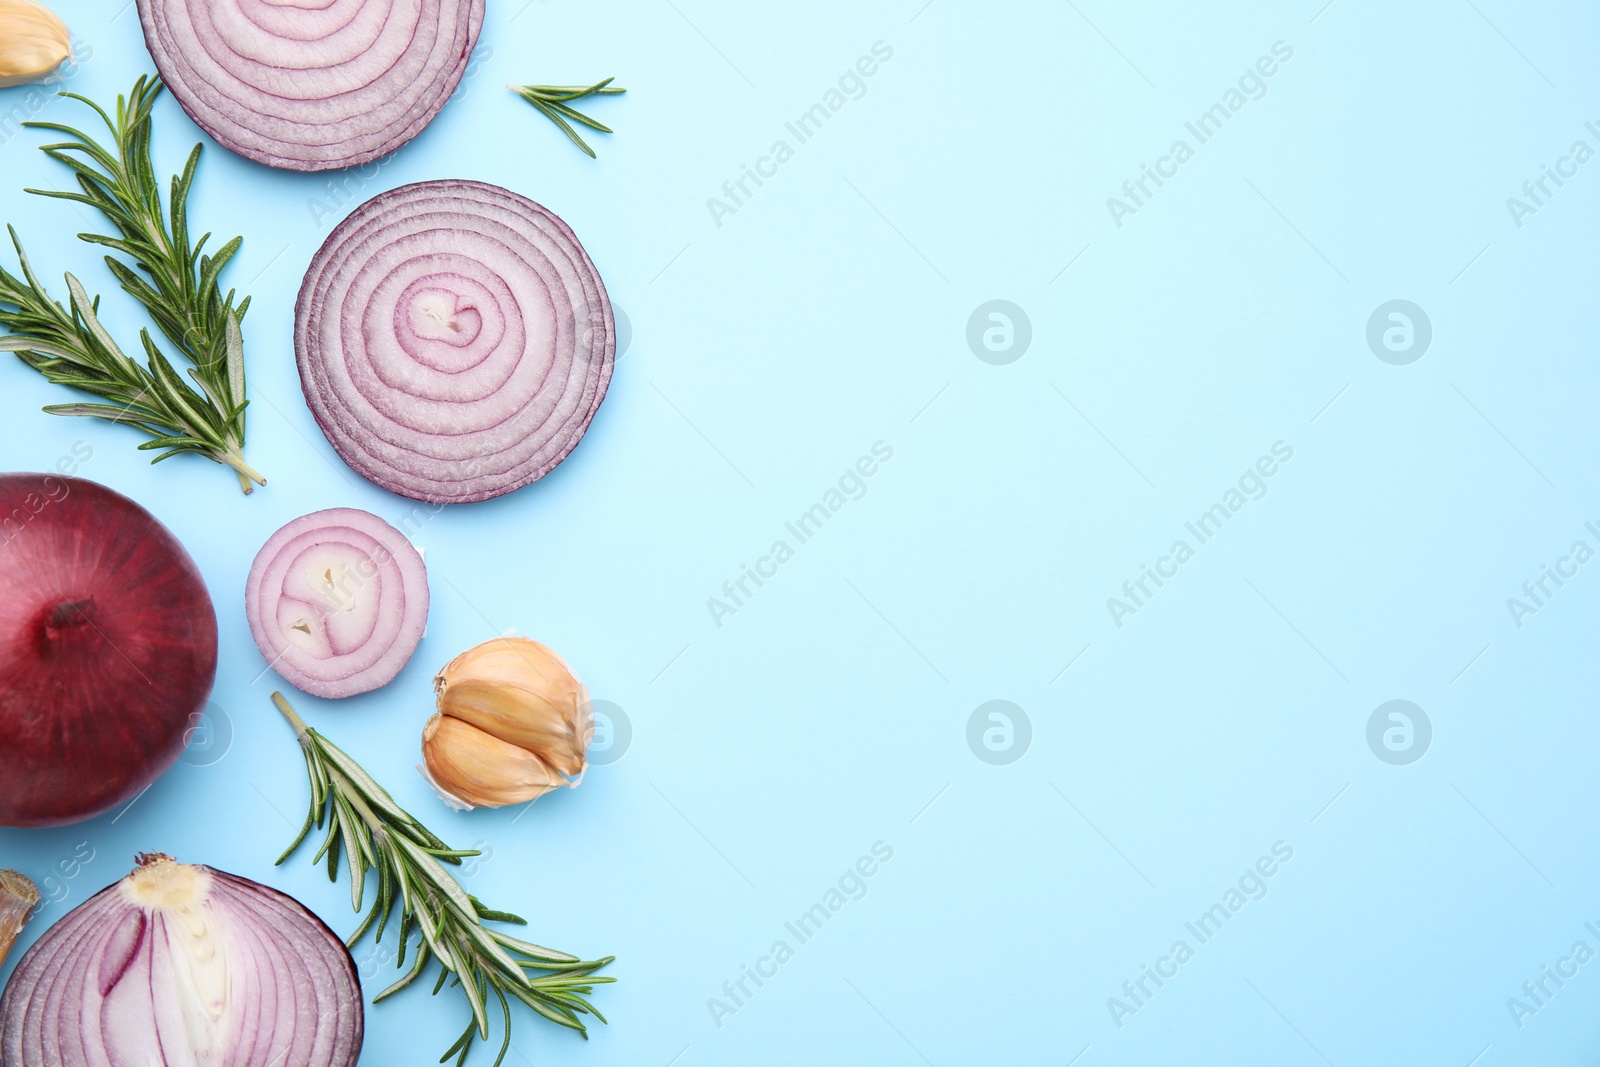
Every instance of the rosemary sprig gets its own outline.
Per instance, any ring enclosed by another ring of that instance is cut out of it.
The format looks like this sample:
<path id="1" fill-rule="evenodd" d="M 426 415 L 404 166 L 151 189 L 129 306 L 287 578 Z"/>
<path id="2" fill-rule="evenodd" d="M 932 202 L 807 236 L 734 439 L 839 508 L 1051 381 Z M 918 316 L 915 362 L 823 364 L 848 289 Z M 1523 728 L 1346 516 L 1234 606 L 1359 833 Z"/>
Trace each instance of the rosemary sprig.
<path id="1" fill-rule="evenodd" d="M 337 880 L 342 852 L 350 875 L 353 908 L 360 912 L 368 871 L 377 872 L 378 896 L 346 944 L 353 946 L 375 925 L 374 942 L 380 941 L 396 902 L 400 905 L 398 967 L 403 967 L 413 931 L 418 934 L 413 964 L 402 978 L 373 998 L 378 1003 L 414 982 L 434 958 L 441 966 L 433 991 L 436 995 L 448 979 L 463 990 L 472 1012 L 466 1029 L 441 1058 L 463 1064 L 476 1038 L 488 1040 L 490 996 L 497 1000 L 504 1020 L 504 1037 L 494 1067 L 499 1067 L 510 1047 L 511 1018 L 509 998 L 521 1001 L 543 1017 L 587 1036 L 584 1013 L 606 1021 L 587 999 L 594 985 L 615 982 L 615 978 L 592 976 L 615 957 L 589 961 L 523 941 L 483 925 L 484 921 L 526 925 L 518 916 L 489 909 L 465 890 L 445 866 L 479 854 L 476 850 L 453 850 L 402 808 L 349 756 L 303 722 L 281 693 L 272 693 L 272 701 L 296 730 L 305 758 L 311 790 L 310 810 L 298 836 L 277 863 L 282 864 L 305 840 L 312 828 L 328 823 L 327 836 L 312 862 L 326 860 L 330 880 Z"/>
<path id="2" fill-rule="evenodd" d="M 60 93 L 92 108 L 111 133 L 114 144 L 108 149 L 72 126 L 30 121 L 25 126 L 59 132 L 74 140 L 41 146 L 44 152 L 74 171 L 80 192 L 28 189 L 38 195 L 79 202 L 97 210 L 115 227 L 116 235 L 81 233 L 80 239 L 122 253 L 134 266 L 108 254 L 104 260 L 125 291 L 140 303 L 173 348 L 188 361 L 193 386 L 179 375 L 145 330 L 139 334 L 148 366 L 137 365 L 120 350 L 97 320 L 98 299 L 91 300 L 75 277 L 68 275 L 69 309 L 52 300 L 32 272 L 15 232 L 10 233 L 21 263 L 22 280 L 0 269 L 0 304 L 18 308 L 13 312 L 0 305 L 0 323 L 11 332 L 0 340 L 0 351 L 11 350 L 50 380 L 100 396 L 111 404 L 54 404 L 43 409 L 51 414 L 95 417 L 134 426 L 150 436 L 139 448 L 161 451 L 153 463 L 190 451 L 233 468 L 245 493 L 266 480 L 243 460 L 246 399 L 240 323 L 250 304 L 248 296 L 234 306 L 234 291 L 222 292 L 218 277 L 243 243 L 237 236 L 210 255 L 203 251 L 210 233 L 191 243 L 186 206 L 202 148 L 196 144 L 181 174 L 172 178 L 166 208 L 150 155 L 152 108 L 163 87 L 159 79 L 141 76 L 126 97 L 118 96 L 114 117 L 89 99 L 71 92 Z"/>
<path id="3" fill-rule="evenodd" d="M 574 144 L 592 158 L 596 158 L 596 154 L 567 120 L 571 120 L 594 130 L 609 134 L 614 132 L 607 126 L 581 113 L 571 106 L 570 102 L 592 96 L 619 95 L 625 93 L 626 89 L 609 87 L 614 78 L 608 78 L 591 86 L 507 86 L 532 104 L 561 128 Z"/>

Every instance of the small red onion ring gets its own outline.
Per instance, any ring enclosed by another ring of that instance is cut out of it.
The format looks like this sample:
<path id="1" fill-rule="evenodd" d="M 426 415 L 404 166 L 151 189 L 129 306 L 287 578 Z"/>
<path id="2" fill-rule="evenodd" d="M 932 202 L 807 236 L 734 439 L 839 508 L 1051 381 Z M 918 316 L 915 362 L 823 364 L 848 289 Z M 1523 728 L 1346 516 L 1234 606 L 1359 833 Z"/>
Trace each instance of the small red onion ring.
<path id="1" fill-rule="evenodd" d="M 544 476 L 567 456 L 581 439 L 606 392 L 615 360 L 615 323 L 606 290 L 593 263 L 569 227 L 547 209 L 508 190 L 478 182 L 451 180 L 407 185 L 365 202 L 334 230 L 311 263 L 297 302 L 295 345 L 302 384 L 310 409 L 335 449 L 356 472 L 397 493 L 434 504 L 480 501 L 509 492 Z"/>
<path id="2" fill-rule="evenodd" d="M 290 522 L 268 539 L 252 565 L 246 588 L 246 614 L 251 633 L 267 663 L 293 685 L 318 697 L 337 699 L 370 691 L 389 683 L 411 659 L 427 623 L 429 593 L 423 559 L 401 532 L 367 511 L 337 508 L 312 513 Z"/>
<path id="3" fill-rule="evenodd" d="M 299 0 L 290 4 L 259 0 L 137 0 L 146 41 L 164 82 L 191 117 L 224 147 L 264 165 L 300 171 L 319 171 L 361 165 L 388 154 L 418 135 L 448 100 L 462 77 L 482 26 L 486 0 Z"/>
<path id="4" fill-rule="evenodd" d="M 355 1067 L 364 1039 L 364 1010 L 354 962 L 342 941 L 298 901 L 263 885 L 207 867 L 181 864 L 161 855 L 145 855 L 134 873 L 90 898 L 48 929 L 20 960 L 0 1002 L 0 1063 L 44 1067 L 88 1067 L 92 1065 L 199 1064 L 221 1067 Z"/>

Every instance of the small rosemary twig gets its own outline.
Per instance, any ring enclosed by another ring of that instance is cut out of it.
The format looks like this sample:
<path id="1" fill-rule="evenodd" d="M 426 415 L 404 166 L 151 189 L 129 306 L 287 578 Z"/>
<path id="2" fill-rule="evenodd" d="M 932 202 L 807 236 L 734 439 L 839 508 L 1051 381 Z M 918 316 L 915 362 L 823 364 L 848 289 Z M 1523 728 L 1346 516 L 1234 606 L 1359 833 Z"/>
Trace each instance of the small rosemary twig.
<path id="1" fill-rule="evenodd" d="M 597 131 L 609 134 L 613 132 L 609 127 L 581 113 L 571 106 L 571 102 L 591 96 L 619 95 L 625 93 L 626 89 L 609 87 L 614 78 L 608 78 L 591 86 L 506 86 L 533 105 L 560 127 L 574 144 L 592 158 L 597 158 L 595 153 L 567 120 L 573 121 Z"/>
<path id="2" fill-rule="evenodd" d="M 453 850 L 407 812 L 347 754 L 304 723 L 280 692 L 271 694 L 274 703 L 296 731 L 305 757 L 311 789 L 310 811 L 298 836 L 277 863 L 282 864 L 304 841 L 313 827 L 328 822 L 328 833 L 313 862 L 326 859 L 330 880 L 337 880 L 341 851 L 350 874 L 353 907 L 361 911 L 367 871 L 376 871 L 379 885 L 376 899 L 346 944 L 353 946 L 376 924 L 375 941 L 380 941 L 395 903 L 400 903 L 398 966 L 403 967 L 413 932 L 419 934 L 414 961 L 405 975 L 373 999 L 380 1002 L 414 982 L 435 958 L 441 967 L 434 989 L 436 995 L 448 979 L 463 990 L 472 1012 L 466 1029 L 441 1058 L 463 1064 L 476 1038 L 487 1040 L 489 997 L 499 1001 L 505 1032 L 495 1067 L 499 1067 L 510 1047 L 511 1017 L 508 998 L 519 1000 L 547 1019 L 587 1035 L 582 1013 L 606 1021 L 587 999 L 594 985 L 615 982 L 615 978 L 592 976 L 615 957 L 590 961 L 525 942 L 483 925 L 487 921 L 525 925 L 519 916 L 490 910 L 468 893 L 444 867 L 480 853 L 474 850 Z"/>

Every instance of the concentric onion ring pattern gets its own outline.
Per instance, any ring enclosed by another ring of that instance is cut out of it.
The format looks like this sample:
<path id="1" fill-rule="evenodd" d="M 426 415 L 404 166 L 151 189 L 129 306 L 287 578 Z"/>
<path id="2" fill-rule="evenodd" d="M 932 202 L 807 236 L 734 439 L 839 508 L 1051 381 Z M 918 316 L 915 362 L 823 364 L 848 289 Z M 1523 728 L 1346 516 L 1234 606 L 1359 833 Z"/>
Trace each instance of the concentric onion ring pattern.
<path id="1" fill-rule="evenodd" d="M 444 106 L 463 76 L 482 27 L 486 0 L 137 0 L 146 41 L 164 82 L 191 117 L 224 147 L 267 166 L 302 171 L 320 171 L 360 165 L 382 157 L 414 138 Z"/>
<path id="2" fill-rule="evenodd" d="M 109 886 L 54 923 L 20 960 L 0 1002 L 0 1064 L 41 1067 L 87 1064 L 205 1064 L 220 1067 L 354 1067 L 364 1040 L 364 1017 L 357 969 L 341 939 L 297 900 L 266 886 L 217 870 L 200 868 L 210 891 L 181 910 L 142 906 L 131 900 L 123 881 Z M 194 997 L 191 958 L 205 953 L 218 1010 L 187 1016 L 173 1006 Z"/>
<path id="3" fill-rule="evenodd" d="M 464 503 L 492 498 L 536 481 L 560 463 L 579 442 L 605 395 L 615 360 L 615 325 L 608 296 L 592 261 L 568 226 L 542 206 L 501 187 L 453 179 L 406 185 L 363 204 L 331 234 L 308 270 L 298 301 L 294 346 L 308 404 L 332 445 L 352 468 L 386 489 L 429 503 Z"/>
<path id="4" fill-rule="evenodd" d="M 318 697 L 337 699 L 371 691 L 390 682 L 412 657 L 426 627 L 430 599 L 425 567 L 420 554 L 399 530 L 372 514 L 352 507 L 322 510 L 291 521 L 273 535 L 257 554 L 246 584 L 246 616 L 253 637 L 267 663 L 293 685 Z"/>

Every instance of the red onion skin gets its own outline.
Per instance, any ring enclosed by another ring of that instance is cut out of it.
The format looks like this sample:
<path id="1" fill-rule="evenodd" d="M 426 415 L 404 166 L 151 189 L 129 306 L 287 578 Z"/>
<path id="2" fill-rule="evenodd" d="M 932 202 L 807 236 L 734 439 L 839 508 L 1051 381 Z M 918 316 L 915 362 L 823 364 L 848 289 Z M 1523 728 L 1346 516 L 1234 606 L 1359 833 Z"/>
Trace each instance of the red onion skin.
<path id="1" fill-rule="evenodd" d="M 364 1041 L 364 1009 L 356 965 L 345 943 L 314 914 L 293 898 L 259 883 L 207 867 L 198 867 L 212 882 L 206 901 L 214 916 L 233 918 L 228 945 L 242 954 L 229 960 L 229 995 L 241 1001 L 237 1041 L 219 1067 L 355 1067 Z M 22 957 L 0 999 L 0 1067 L 84 1067 L 109 1061 L 118 1067 L 144 1067 L 144 1061 L 128 1059 L 132 1049 L 107 1047 L 106 1030 L 128 1025 L 129 1001 L 137 1014 L 140 998 L 150 998 L 154 1014 L 171 1007 L 155 1002 L 153 989 L 171 974 L 156 967 L 155 942 L 166 933 L 164 913 L 127 902 L 117 882 L 96 894 L 54 924 Z M 268 964 L 282 972 L 277 985 L 264 984 L 261 969 Z M 174 862 L 164 857 L 140 856 L 141 867 L 152 861 Z M 152 1017 L 149 1033 L 139 1035 L 154 1039 L 158 1025 Z M 307 992 L 320 992 L 325 999 L 307 1000 Z"/>
<path id="2" fill-rule="evenodd" d="M 478 502 L 508 493 L 544 477 L 578 446 L 605 397 L 615 363 L 615 320 L 604 283 L 582 244 L 564 221 L 537 203 L 498 186 L 468 180 L 436 180 L 397 187 L 362 204 L 331 233 L 308 269 L 296 306 L 295 351 L 308 406 L 336 451 L 358 474 L 393 492 L 432 504 Z M 467 300 L 466 348 L 482 337 L 496 336 L 489 352 L 447 368 L 407 350 L 426 342 L 402 324 L 417 322 L 420 303 L 407 295 L 443 285 L 478 295 Z M 477 246 L 514 269 L 524 284 L 516 288 L 481 260 L 482 276 L 463 275 L 459 263 Z M 463 430 L 456 423 L 475 421 L 486 404 L 505 403 L 509 395 L 516 412 L 494 426 Z M 442 395 L 452 389 L 473 390 L 492 368 L 501 379 L 471 403 L 458 403 Z M 534 393 L 512 383 L 553 357 L 557 361 Z M 390 318 L 371 290 L 399 290 L 409 277 Z M 534 425 L 530 414 L 548 408 L 551 412 Z"/>
<path id="3" fill-rule="evenodd" d="M 211 691 L 217 664 L 217 621 L 206 587 L 192 559 L 173 535 L 137 503 L 90 480 L 39 474 L 0 474 L 0 773 L 0 826 L 35 827 L 75 823 L 132 800 L 179 757 L 192 715 L 202 711 Z"/>
<path id="4" fill-rule="evenodd" d="M 351 116 L 332 116 L 317 108 L 328 100 L 303 100 L 304 114 L 298 120 L 285 112 L 265 117 L 229 96 L 227 90 L 272 93 L 271 88 L 243 83 L 221 87 L 207 80 L 207 73 L 189 68 L 185 51 L 204 52 L 201 43 L 175 40 L 168 24 L 168 9 L 183 6 L 183 0 L 138 0 L 139 16 L 148 48 L 165 83 L 188 115 L 217 142 L 235 154 L 267 166 L 301 172 L 319 172 L 365 165 L 390 154 L 422 133 L 452 96 L 466 71 L 484 22 L 485 0 L 438 0 L 428 10 L 454 8 L 458 33 L 449 45 L 434 46 L 438 61 L 413 77 L 398 79 L 396 92 L 360 109 L 368 114 L 403 103 L 403 113 L 384 124 L 363 130 L 358 138 L 336 124 L 352 122 Z M 197 0 L 215 11 L 223 6 L 244 7 L 236 0 Z M 428 81 L 427 91 L 413 101 L 402 100 L 407 90 Z M 251 64 L 230 54 L 224 42 L 214 42 L 212 47 L 247 69 Z M 295 18 L 289 5 L 270 5 L 279 20 Z M 341 91 L 337 97 L 349 97 L 377 83 L 370 82 Z M 268 133 L 286 127 L 296 127 L 293 138 Z M 292 77 L 304 71 L 277 69 L 275 75 Z M 264 27 L 256 46 L 273 40 Z M 327 9 L 328 3 L 301 6 Z M 257 122 L 243 122 L 243 116 L 253 116 Z M 310 73 L 327 73 L 312 66 Z M 351 148 L 358 140 L 364 147 Z"/>

